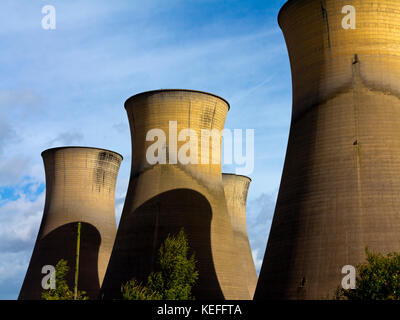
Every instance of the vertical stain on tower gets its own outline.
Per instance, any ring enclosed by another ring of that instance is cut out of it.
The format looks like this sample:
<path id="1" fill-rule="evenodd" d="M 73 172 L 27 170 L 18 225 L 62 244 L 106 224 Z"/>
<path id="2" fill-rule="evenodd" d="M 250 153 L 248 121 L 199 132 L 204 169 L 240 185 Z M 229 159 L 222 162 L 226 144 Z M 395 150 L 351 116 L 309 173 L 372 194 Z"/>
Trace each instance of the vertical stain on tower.
<path id="1" fill-rule="evenodd" d="M 322 17 L 325 23 L 326 27 L 327 35 L 328 47 L 330 50 L 331 46 L 330 29 L 328 15 L 328 13 L 325 7 L 324 0 L 320 0 L 321 11 L 322 13 Z"/>

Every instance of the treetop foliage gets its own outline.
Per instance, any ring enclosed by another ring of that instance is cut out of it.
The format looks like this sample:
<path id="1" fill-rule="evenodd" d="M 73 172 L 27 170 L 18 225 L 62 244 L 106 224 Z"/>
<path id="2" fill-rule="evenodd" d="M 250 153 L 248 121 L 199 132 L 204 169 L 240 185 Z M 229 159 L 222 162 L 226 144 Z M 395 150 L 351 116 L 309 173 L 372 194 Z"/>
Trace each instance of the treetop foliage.
<path id="1" fill-rule="evenodd" d="M 123 298 L 129 300 L 191 300 L 195 298 L 191 296 L 191 290 L 193 286 L 198 278 L 198 272 L 196 268 L 195 254 L 193 252 L 188 258 L 189 252 L 189 245 L 184 231 L 182 228 L 176 236 L 168 235 L 164 242 L 159 249 L 157 265 L 159 271 L 150 273 L 148 277 L 146 285 L 139 283 L 134 279 L 123 285 L 121 289 Z"/>
<path id="2" fill-rule="evenodd" d="M 372 253 L 367 247 L 366 249 L 366 262 L 357 265 L 356 289 L 350 289 L 346 290 L 342 289 L 338 289 L 336 296 L 336 299 L 360 300 L 400 300 L 400 254 L 395 252 L 385 255 Z"/>
<path id="3" fill-rule="evenodd" d="M 41 297 L 44 300 L 74 300 L 74 293 L 69 287 L 65 278 L 68 273 L 70 269 L 66 260 L 62 259 L 58 261 L 55 267 L 56 273 L 56 289 L 51 289 L 43 291 Z M 89 298 L 84 291 L 78 291 L 77 300 L 88 300 Z"/>

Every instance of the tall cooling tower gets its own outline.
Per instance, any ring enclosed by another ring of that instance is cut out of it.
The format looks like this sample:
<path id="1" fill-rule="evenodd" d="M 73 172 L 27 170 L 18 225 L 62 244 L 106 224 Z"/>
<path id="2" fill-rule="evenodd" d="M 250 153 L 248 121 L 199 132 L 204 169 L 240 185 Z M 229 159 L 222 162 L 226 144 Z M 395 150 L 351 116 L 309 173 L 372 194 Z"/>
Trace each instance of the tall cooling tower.
<path id="1" fill-rule="evenodd" d="M 316 0 L 290 0 L 282 7 L 278 20 L 284 34 L 291 63 L 293 87 L 293 106 L 290 132 L 285 163 L 273 221 L 255 296 L 256 299 L 318 299 L 333 295 L 345 275 L 341 271 L 346 264 L 354 266 L 365 260 L 365 246 L 376 252 L 400 251 L 400 36 L 400 19 L 399 2 L 391 0 L 358 1 Z"/>
<path id="2" fill-rule="evenodd" d="M 248 238 L 246 222 L 246 207 L 248 190 L 250 185 L 251 179 L 248 177 L 240 175 L 230 174 L 224 173 L 222 176 L 226 201 L 229 215 L 230 215 L 234 236 L 236 243 L 239 260 L 242 265 L 242 270 L 244 270 L 244 276 L 246 280 L 250 298 L 252 299 L 253 297 L 257 282 L 257 275 Z"/>
<path id="3" fill-rule="evenodd" d="M 195 253 L 199 271 L 199 279 L 193 290 L 193 295 L 198 299 L 249 299 L 247 286 L 241 272 L 231 224 L 226 205 L 221 172 L 221 140 L 213 144 L 210 139 L 208 147 L 200 148 L 202 131 L 215 129 L 220 133 L 223 128 L 229 105 L 226 101 L 214 95 L 202 92 L 189 90 L 160 90 L 141 93 L 130 98 L 125 103 L 130 124 L 132 141 L 132 159 L 131 176 L 124 207 L 113 251 L 102 289 L 102 299 L 121 298 L 121 285 L 134 278 L 146 282 L 148 274 L 155 270 L 160 245 L 169 234 L 177 233 L 183 226 L 188 238 L 189 244 Z M 148 159 L 147 153 L 159 155 L 161 164 Z M 186 163 L 181 159 L 184 154 L 193 156 L 196 162 Z M 194 147 L 187 152 L 188 141 L 194 142 Z M 153 149 L 155 142 L 160 146 L 157 154 Z M 184 135 L 191 131 L 190 140 Z"/>
<path id="4" fill-rule="evenodd" d="M 122 156 L 114 152 L 102 149 L 83 147 L 64 147 L 45 150 L 42 154 L 45 168 L 46 180 L 46 195 L 45 206 L 41 224 L 34 249 L 25 279 L 18 299 L 40 299 L 44 290 L 41 283 L 46 274 L 42 274 L 42 268 L 46 265 L 56 266 L 57 262 L 61 259 L 67 260 L 70 270 L 66 279 L 72 291 L 74 282 L 77 245 L 77 224 L 81 221 L 79 264 L 79 279 L 78 288 L 87 292 L 90 298 L 97 298 L 104 276 L 112 249 L 116 233 L 115 204 L 115 187 Z"/>

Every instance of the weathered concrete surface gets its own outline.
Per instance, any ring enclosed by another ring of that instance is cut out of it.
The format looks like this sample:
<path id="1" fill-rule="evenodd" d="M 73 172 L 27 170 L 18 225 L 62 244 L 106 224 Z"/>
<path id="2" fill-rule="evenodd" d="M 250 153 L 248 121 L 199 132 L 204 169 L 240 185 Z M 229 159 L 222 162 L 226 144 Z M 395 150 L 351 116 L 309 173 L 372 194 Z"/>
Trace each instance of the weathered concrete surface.
<path id="1" fill-rule="evenodd" d="M 291 62 L 293 86 L 293 108 L 291 128 L 280 189 L 266 251 L 255 295 L 255 299 L 317 299 L 333 295 L 343 276 L 341 272 L 343 265 L 356 265 L 365 259 L 365 247 L 378 252 L 400 251 L 400 174 L 400 49 L 400 17 L 399 2 L 391 0 L 361 1 L 333 1 L 291 0 L 284 6 L 279 15 L 279 22 L 285 37 Z M 356 10 L 356 29 L 342 29 L 342 7 L 346 5 L 353 5 Z"/>
<path id="2" fill-rule="evenodd" d="M 230 216 L 239 258 L 246 280 L 250 298 L 252 300 L 257 283 L 257 275 L 253 259 L 247 232 L 246 217 L 246 207 L 248 190 L 250 185 L 251 179 L 245 176 L 225 173 L 223 173 L 222 176 L 226 201 L 229 215 Z"/>
<path id="3" fill-rule="evenodd" d="M 208 164 L 200 164 L 205 154 L 198 152 L 198 164 L 173 163 L 173 158 L 169 154 L 174 139 L 169 139 L 169 121 L 177 121 L 177 134 L 183 129 L 191 128 L 200 139 L 202 129 L 223 129 L 229 105 L 225 100 L 211 94 L 189 90 L 159 90 L 138 94 L 127 100 L 125 104 L 130 124 L 132 141 L 132 159 L 131 176 L 126 199 L 113 251 L 102 289 L 101 299 L 121 298 L 121 285 L 134 277 L 140 281 L 146 281 L 148 275 L 155 267 L 159 247 L 169 233 L 176 233 L 183 226 L 188 236 L 189 244 L 196 254 L 200 277 L 197 284 L 192 290 L 196 299 L 249 299 L 247 286 L 240 273 L 240 266 L 237 256 L 232 228 L 226 205 L 221 173 L 221 143 L 210 145 L 207 150 L 209 159 Z M 150 164 L 146 158 L 146 151 L 155 141 L 146 141 L 146 134 L 153 129 L 162 129 L 166 135 L 167 164 Z M 216 164 L 212 163 L 212 150 L 218 160 Z M 178 151 L 185 141 L 180 141 L 177 145 Z"/>
<path id="4" fill-rule="evenodd" d="M 82 147 L 64 147 L 45 150 L 42 154 L 45 168 L 46 180 L 46 195 L 45 206 L 41 224 L 32 256 L 24 282 L 20 292 L 19 299 L 40 299 L 42 290 L 41 281 L 44 276 L 41 272 L 43 265 L 55 265 L 61 259 L 66 259 L 70 268 L 68 279 L 72 285 L 75 265 L 77 222 L 82 222 L 79 280 L 79 289 L 86 291 L 92 299 L 97 297 L 102 283 L 113 245 L 116 233 L 115 202 L 115 187 L 122 156 L 114 152 L 102 149 Z"/>

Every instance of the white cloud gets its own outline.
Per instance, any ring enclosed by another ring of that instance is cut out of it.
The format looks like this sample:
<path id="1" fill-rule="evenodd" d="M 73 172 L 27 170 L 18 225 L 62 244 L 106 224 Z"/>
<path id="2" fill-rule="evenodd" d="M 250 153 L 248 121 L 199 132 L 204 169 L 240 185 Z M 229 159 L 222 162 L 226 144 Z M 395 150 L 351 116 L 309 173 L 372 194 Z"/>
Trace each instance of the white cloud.
<path id="1" fill-rule="evenodd" d="M 36 238 L 42 216 L 44 205 L 44 200 L 45 194 L 43 191 L 40 196 L 34 201 L 29 200 L 25 194 L 21 193 L 19 198 L 14 201 L 8 201 L 0 207 L 0 252 L 10 252 L 23 251 L 32 248 Z"/>
<path id="2" fill-rule="evenodd" d="M 30 259 L 31 253 L 29 249 L 25 251 L 11 252 L 0 252 L 0 296 L 4 299 L 17 299 L 23 281 L 25 276 Z"/>
<path id="3" fill-rule="evenodd" d="M 260 253 L 260 249 L 256 249 L 252 250 L 252 255 L 255 266 L 257 273 L 258 274 L 259 274 L 262 266 L 263 258 L 264 253 Z"/>
<path id="4" fill-rule="evenodd" d="M 16 299 L 20 289 L 28 267 L 29 262 L 39 228 L 43 210 L 44 202 L 44 192 L 34 201 L 29 200 L 24 194 L 20 194 L 20 198 L 15 201 L 10 201 L 0 206 L 0 296 L 4 299 Z M 34 186 L 32 191 L 36 191 Z"/>
<path id="5" fill-rule="evenodd" d="M 41 99 L 36 93 L 30 90 L 4 90 L 0 92 L 0 104 L 3 110 L 7 108 L 9 109 L 22 108 L 26 108 L 26 111 L 29 111 L 31 106 L 39 106 Z M 35 110 L 30 110 L 33 111 Z"/>
<path id="6" fill-rule="evenodd" d="M 253 256 L 253 259 L 256 266 L 257 273 L 259 273 L 263 259 L 270 229 L 274 212 L 275 202 L 276 195 L 272 194 L 262 194 L 254 200 L 248 202 L 246 213 L 247 213 L 247 225 L 248 235 Z"/>
<path id="7" fill-rule="evenodd" d="M 15 142 L 19 139 L 18 138 L 16 131 L 12 128 L 5 118 L 4 116 L 3 118 L 0 112 L 0 155 L 3 153 L 7 145 L 11 143 Z"/>
<path id="8" fill-rule="evenodd" d="M 118 133 L 123 134 L 129 134 L 129 127 L 128 123 L 124 122 L 119 122 L 121 123 L 117 123 L 112 126 L 112 129 L 117 131 Z"/>
<path id="9" fill-rule="evenodd" d="M 115 203 L 115 214 L 117 223 L 117 227 L 118 226 L 122 213 L 124 205 L 125 199 L 125 195 L 123 196 L 117 197 Z"/>
<path id="10" fill-rule="evenodd" d="M 30 160 L 24 155 L 17 155 L 9 157 L 4 156 L 0 158 L 0 187 L 11 185 L 15 185 L 19 183 L 24 177 L 24 176 L 28 175 L 29 170 L 26 169 L 30 164 Z"/>
<path id="11" fill-rule="evenodd" d="M 71 145 L 75 143 L 76 142 L 78 143 L 82 141 L 83 139 L 84 138 L 82 133 L 78 132 L 63 132 L 59 134 L 58 134 L 54 139 L 47 143 L 50 145 L 60 144 L 63 145 Z"/>

